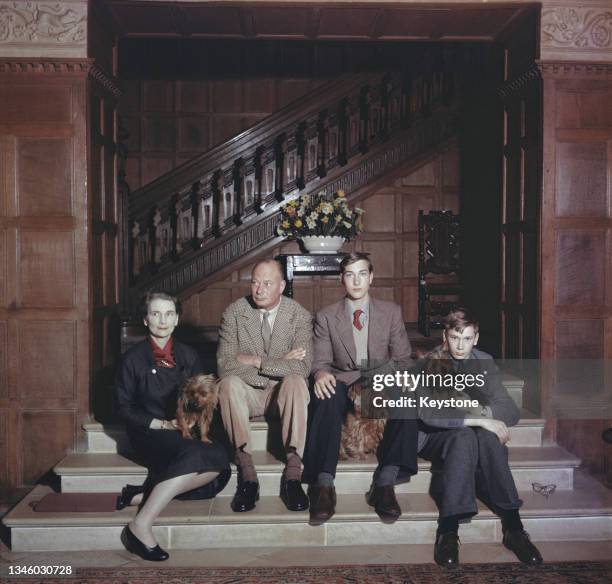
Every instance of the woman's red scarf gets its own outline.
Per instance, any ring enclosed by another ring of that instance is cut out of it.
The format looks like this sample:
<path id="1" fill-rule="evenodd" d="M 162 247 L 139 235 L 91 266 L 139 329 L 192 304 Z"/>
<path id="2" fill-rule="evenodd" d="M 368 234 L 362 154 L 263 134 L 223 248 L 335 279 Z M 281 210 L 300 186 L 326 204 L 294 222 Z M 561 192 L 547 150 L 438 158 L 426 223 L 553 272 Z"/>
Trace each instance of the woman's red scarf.
<path id="1" fill-rule="evenodd" d="M 173 339 L 171 336 L 163 349 L 154 341 L 152 337 L 149 337 L 149 341 L 152 348 L 156 366 L 164 368 L 174 368 L 176 364 L 173 354 Z"/>

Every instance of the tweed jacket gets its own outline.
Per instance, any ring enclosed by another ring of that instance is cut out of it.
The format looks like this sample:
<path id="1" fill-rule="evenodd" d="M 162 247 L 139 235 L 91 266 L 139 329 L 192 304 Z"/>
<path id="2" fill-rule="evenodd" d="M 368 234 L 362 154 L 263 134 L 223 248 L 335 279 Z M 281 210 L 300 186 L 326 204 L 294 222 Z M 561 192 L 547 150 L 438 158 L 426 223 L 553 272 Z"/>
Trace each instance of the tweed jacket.
<path id="1" fill-rule="evenodd" d="M 273 325 L 269 354 L 265 357 L 261 327 L 262 327 L 260 313 L 253 303 L 250 297 L 240 299 L 230 305 L 224 312 L 222 316 L 217 355 L 218 372 L 220 377 L 236 375 L 251 386 L 265 388 L 271 380 L 279 380 L 288 375 L 295 374 L 306 378 L 309 375 L 312 361 L 312 318 L 310 313 L 294 300 L 283 296 Z M 241 364 L 235 356 L 240 353 L 261 357 L 261 368 Z M 287 360 L 282 357 L 293 349 L 302 347 L 307 353 L 303 360 Z"/>
<path id="2" fill-rule="evenodd" d="M 316 315 L 314 329 L 314 360 L 312 370 L 313 374 L 321 370 L 331 372 L 338 380 L 350 385 L 361 377 L 360 365 L 357 361 L 351 321 L 346 312 L 346 299 L 321 309 Z M 380 364 L 396 363 L 398 367 L 410 362 L 411 349 L 402 315 L 400 306 L 392 302 L 370 298 L 368 333 L 368 357 L 370 362 L 374 361 Z"/>

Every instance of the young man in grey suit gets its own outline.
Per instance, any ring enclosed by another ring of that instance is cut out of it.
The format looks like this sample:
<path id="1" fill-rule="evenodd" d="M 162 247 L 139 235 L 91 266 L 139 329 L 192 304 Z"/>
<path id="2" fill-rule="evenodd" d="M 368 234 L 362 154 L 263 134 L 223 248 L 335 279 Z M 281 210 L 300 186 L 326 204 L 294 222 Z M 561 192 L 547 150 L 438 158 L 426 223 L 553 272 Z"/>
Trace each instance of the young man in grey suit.
<path id="1" fill-rule="evenodd" d="M 446 371 L 454 379 L 454 386 L 464 398 L 469 398 L 478 404 L 468 409 L 455 408 L 442 411 L 425 406 L 418 410 L 421 421 L 418 440 L 419 456 L 433 463 L 433 471 L 430 492 L 440 509 L 434 554 L 434 559 L 439 565 L 454 567 L 459 563 L 458 550 L 458 526 L 460 522 L 477 514 L 476 496 L 484 501 L 502 519 L 503 543 L 524 563 L 537 564 L 542 562 L 542 557 L 523 528 L 519 512 L 521 502 L 509 467 L 507 443 L 510 439 L 508 427 L 518 423 L 520 412 L 502 384 L 500 371 L 490 355 L 475 348 L 478 341 L 479 323 L 463 308 L 456 308 L 445 319 L 442 345 L 429 354 L 424 371 Z M 442 390 L 438 387 L 425 389 L 430 398 Z M 464 384 L 471 375 L 473 388 Z"/>
<path id="2" fill-rule="evenodd" d="M 287 454 L 287 462 L 281 479 L 280 496 L 289 510 L 300 511 L 308 508 L 308 499 L 301 486 L 301 467 L 306 435 L 309 395 L 306 379 L 310 372 L 312 357 L 312 319 L 310 313 L 292 299 L 281 296 L 286 284 L 281 266 L 276 260 L 264 260 L 256 263 L 252 271 L 250 296 L 233 303 L 223 312 L 217 354 L 218 373 L 221 378 L 219 397 L 220 410 L 224 426 L 235 449 L 235 461 L 238 467 L 238 488 L 230 506 L 236 513 L 252 510 L 259 496 L 259 482 L 252 458 L 249 418 L 262 415 L 273 409 L 280 413 L 283 443 Z"/>
<path id="3" fill-rule="evenodd" d="M 342 426 L 349 403 L 347 393 L 350 386 L 360 380 L 362 363 L 375 362 L 380 365 L 403 367 L 410 362 L 411 350 L 400 308 L 397 304 L 372 298 L 368 293 L 374 277 L 373 265 L 368 256 L 362 253 L 351 253 L 341 261 L 341 280 L 346 292 L 346 298 L 318 312 L 315 319 L 313 375 L 315 400 L 308 433 L 302 481 L 309 483 L 310 509 L 310 523 L 315 526 L 324 523 L 335 513 L 336 497 L 334 481 L 338 461 Z M 417 420 L 388 420 L 378 451 L 379 461 L 367 499 L 384 522 L 393 523 L 402 513 L 394 492 L 396 482 L 416 473 Z"/>

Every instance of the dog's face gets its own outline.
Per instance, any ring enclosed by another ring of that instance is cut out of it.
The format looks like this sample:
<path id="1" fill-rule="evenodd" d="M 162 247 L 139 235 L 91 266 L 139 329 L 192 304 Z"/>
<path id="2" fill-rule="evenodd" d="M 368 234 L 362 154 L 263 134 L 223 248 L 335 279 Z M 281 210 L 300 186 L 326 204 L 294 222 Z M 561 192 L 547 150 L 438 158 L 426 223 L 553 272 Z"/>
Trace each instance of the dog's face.
<path id="1" fill-rule="evenodd" d="M 217 401 L 218 391 L 215 375 L 197 375 L 188 380 L 182 391 L 182 395 L 180 397 L 184 404 L 185 412 L 196 413 L 201 411 Z"/>

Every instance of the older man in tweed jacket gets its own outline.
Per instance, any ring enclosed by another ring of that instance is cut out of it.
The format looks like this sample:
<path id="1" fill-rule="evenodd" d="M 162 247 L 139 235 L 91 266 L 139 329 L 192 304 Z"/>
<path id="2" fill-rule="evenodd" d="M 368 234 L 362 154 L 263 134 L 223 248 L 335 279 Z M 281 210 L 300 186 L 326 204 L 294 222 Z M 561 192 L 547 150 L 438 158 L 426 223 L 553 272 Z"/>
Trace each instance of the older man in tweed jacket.
<path id="1" fill-rule="evenodd" d="M 279 262 L 264 259 L 253 267 L 251 282 L 251 296 L 240 299 L 230 305 L 223 313 L 217 355 L 218 370 L 221 377 L 219 399 L 223 424 L 236 451 L 235 458 L 238 469 L 238 487 L 232 503 L 232 509 L 237 512 L 253 509 L 259 494 L 258 480 L 251 455 L 251 443 L 249 418 L 262 415 L 273 409 L 281 415 L 283 443 L 287 453 L 287 463 L 281 479 L 280 496 L 289 510 L 301 511 L 308 508 L 308 500 L 301 486 L 302 460 L 306 436 L 309 393 L 305 379 L 309 374 L 312 361 L 312 321 L 310 313 L 295 301 L 281 295 L 286 285 Z"/>

